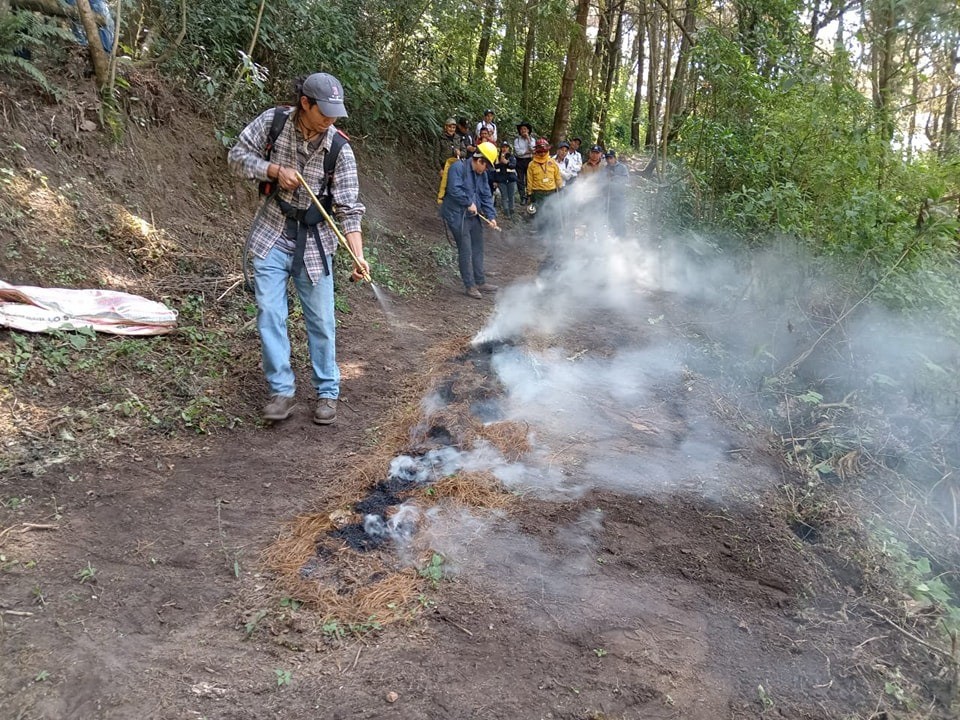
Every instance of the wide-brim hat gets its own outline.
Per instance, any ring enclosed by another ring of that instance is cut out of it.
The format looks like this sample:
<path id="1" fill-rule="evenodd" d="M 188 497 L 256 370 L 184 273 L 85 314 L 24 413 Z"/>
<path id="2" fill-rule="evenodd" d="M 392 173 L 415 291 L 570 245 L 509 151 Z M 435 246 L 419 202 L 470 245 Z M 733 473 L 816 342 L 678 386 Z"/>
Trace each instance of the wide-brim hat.
<path id="1" fill-rule="evenodd" d="M 321 113 L 326 116 L 336 118 L 348 116 L 344 101 L 344 92 L 341 83 L 333 76 L 327 73 L 314 73 L 307 77 L 303 84 L 302 89 L 303 94 L 315 101 Z"/>
<path id="2" fill-rule="evenodd" d="M 517 125 L 517 131 L 519 134 L 521 127 L 526 127 L 531 134 L 533 131 L 532 125 L 528 122 L 524 121 Z"/>

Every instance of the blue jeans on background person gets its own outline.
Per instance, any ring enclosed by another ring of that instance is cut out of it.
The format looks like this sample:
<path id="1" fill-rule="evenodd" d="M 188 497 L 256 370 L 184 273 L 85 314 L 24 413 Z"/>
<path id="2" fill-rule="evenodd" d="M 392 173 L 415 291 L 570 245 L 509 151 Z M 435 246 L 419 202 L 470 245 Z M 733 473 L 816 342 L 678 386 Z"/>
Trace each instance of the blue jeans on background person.
<path id="1" fill-rule="evenodd" d="M 515 205 L 515 197 L 517 186 L 517 182 L 503 182 L 499 184 L 501 199 L 501 203 L 504 214 L 508 217 L 512 217 Z"/>
<path id="2" fill-rule="evenodd" d="M 265 258 L 253 258 L 255 292 L 258 309 L 257 325 L 261 340 L 263 369 L 271 394 L 291 397 L 295 395 L 295 379 L 291 364 L 291 350 L 287 325 L 289 311 L 287 289 L 293 262 L 293 255 L 274 246 Z M 338 398 L 340 374 L 336 363 L 334 299 L 334 284 L 332 274 L 323 276 L 316 285 L 312 284 L 304 267 L 293 279 L 304 315 L 312 371 L 312 383 L 319 398 Z M 328 267 L 333 267 L 333 255 L 328 257 Z"/>
<path id="3" fill-rule="evenodd" d="M 457 247 L 459 272 L 466 288 L 485 285 L 483 229 L 478 215 L 470 216 L 462 212 L 443 212 L 442 216 L 455 240 Z"/>

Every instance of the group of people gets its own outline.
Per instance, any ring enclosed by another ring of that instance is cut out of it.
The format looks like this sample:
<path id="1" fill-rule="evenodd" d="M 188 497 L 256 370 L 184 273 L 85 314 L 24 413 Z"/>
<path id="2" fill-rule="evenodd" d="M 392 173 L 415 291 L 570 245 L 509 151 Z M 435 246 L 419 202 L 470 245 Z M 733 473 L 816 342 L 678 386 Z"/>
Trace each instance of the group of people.
<path id="1" fill-rule="evenodd" d="M 508 219 L 514 215 L 517 200 L 534 219 L 534 231 L 543 233 L 553 218 L 562 216 L 562 211 L 556 207 L 555 196 L 576 182 L 591 178 L 601 186 L 607 225 L 618 237 L 626 235 L 626 186 L 629 174 L 614 150 L 595 145 L 589 148 L 585 160 L 580 151 L 582 140 L 578 137 L 559 142 L 554 155 L 548 138 L 537 138 L 529 121 L 516 125 L 517 133 L 512 142 L 500 134 L 493 109 L 488 109 L 472 129 L 466 118 L 447 118 L 436 143 L 434 160 L 440 175 L 437 199 L 442 217 L 457 246 L 459 269 L 467 296 L 479 299 L 486 292 L 493 292 L 498 288 L 485 281 L 483 226 L 497 229 L 495 199 L 499 197 L 501 210 Z"/>

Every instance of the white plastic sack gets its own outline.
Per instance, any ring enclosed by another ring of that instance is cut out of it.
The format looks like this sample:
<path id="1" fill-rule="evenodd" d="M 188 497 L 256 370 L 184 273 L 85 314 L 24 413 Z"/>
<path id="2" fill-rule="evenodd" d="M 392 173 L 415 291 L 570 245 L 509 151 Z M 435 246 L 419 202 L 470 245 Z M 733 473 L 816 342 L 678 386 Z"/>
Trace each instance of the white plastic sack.
<path id="1" fill-rule="evenodd" d="M 161 303 L 123 292 L 97 289 L 74 289 L 15 286 L 0 280 L 0 326 L 32 332 L 44 332 L 88 328 L 101 332 L 125 335 L 157 335 L 167 333 L 176 327 L 177 312 Z"/>

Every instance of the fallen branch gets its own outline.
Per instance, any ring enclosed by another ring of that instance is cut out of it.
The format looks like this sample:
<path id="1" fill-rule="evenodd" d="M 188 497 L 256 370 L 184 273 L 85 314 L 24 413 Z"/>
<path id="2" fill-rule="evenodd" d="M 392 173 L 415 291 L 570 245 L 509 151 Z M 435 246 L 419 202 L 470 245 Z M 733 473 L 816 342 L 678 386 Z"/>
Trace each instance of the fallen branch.
<path id="1" fill-rule="evenodd" d="M 881 613 L 873 608 L 868 608 L 869 611 L 877 617 L 881 619 L 907 637 L 917 643 L 927 648 L 953 664 L 957 664 L 957 659 L 950 652 L 927 641 L 915 635 Z"/>
<path id="2" fill-rule="evenodd" d="M 242 277 L 236 281 L 223 292 L 216 300 L 218 302 L 222 301 L 224 297 L 237 287 L 244 281 Z"/>
<path id="3" fill-rule="evenodd" d="M 442 620 L 452 625 L 466 634 L 471 637 L 473 637 L 473 633 L 469 630 L 463 626 L 454 621 L 445 615 L 437 611 L 436 615 Z"/>

